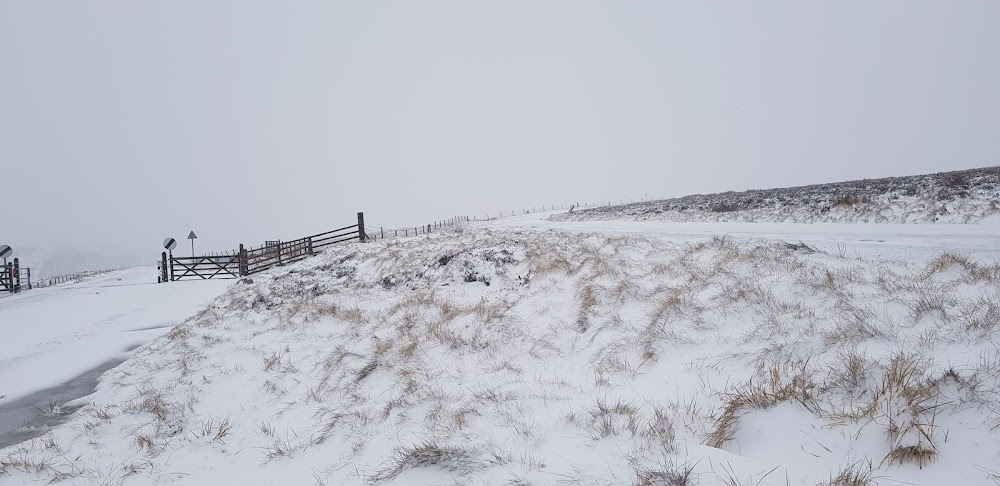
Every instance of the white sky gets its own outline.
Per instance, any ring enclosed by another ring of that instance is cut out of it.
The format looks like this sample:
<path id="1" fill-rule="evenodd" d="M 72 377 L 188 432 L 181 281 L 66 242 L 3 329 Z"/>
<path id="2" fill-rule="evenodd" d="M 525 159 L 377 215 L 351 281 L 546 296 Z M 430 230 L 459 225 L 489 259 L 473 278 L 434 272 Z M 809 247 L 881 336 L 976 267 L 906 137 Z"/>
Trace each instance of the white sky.
<path id="1" fill-rule="evenodd" d="M 664 2 L 502 2 L 50 1 L 0 0 L 0 161 L 2 224 L 0 243 L 115 247 L 156 257 L 163 237 L 184 238 L 192 228 L 206 251 L 297 237 L 352 223 L 357 211 L 365 211 L 370 226 L 416 225 L 458 214 L 482 214 L 531 206 L 793 185 L 997 165 L 1000 156 L 1000 1 Z"/>

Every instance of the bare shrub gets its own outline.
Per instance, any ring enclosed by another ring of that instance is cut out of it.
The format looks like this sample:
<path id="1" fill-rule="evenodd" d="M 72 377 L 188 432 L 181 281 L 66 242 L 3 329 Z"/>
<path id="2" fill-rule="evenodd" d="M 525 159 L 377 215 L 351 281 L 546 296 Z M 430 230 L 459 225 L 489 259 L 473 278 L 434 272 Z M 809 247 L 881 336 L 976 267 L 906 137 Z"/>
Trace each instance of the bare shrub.
<path id="1" fill-rule="evenodd" d="M 741 209 L 738 205 L 730 203 L 721 203 L 710 206 L 710 211 L 718 213 L 733 212 L 737 211 Z"/>
<path id="2" fill-rule="evenodd" d="M 867 195 L 847 194 L 849 195 L 842 195 L 837 197 L 834 202 L 834 206 L 853 206 L 859 204 L 865 204 L 871 202 L 871 197 Z"/>

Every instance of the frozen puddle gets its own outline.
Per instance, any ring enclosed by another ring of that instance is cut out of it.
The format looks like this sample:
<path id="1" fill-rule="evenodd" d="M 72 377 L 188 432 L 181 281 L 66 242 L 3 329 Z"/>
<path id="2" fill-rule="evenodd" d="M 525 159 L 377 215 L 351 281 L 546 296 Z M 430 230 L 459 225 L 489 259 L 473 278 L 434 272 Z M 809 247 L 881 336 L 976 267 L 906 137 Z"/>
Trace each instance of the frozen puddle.
<path id="1" fill-rule="evenodd" d="M 7 403 L 0 405 L 0 449 L 43 435 L 51 428 L 67 420 L 71 414 L 80 408 L 83 404 L 67 404 L 94 392 L 102 374 L 123 362 L 125 358 L 117 358 L 108 361 L 60 385 L 39 391 Z"/>

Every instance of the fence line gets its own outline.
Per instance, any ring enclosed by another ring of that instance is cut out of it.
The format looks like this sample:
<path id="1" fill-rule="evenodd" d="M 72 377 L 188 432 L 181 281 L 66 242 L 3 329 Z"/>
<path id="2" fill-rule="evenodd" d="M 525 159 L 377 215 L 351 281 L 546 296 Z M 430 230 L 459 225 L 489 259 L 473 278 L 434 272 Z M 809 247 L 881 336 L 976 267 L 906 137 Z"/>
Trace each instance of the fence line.
<path id="1" fill-rule="evenodd" d="M 159 283 L 193 279 L 237 278 L 254 274 L 278 266 L 298 261 L 335 244 L 356 240 L 364 242 L 367 238 L 363 213 L 358 212 L 356 224 L 290 241 L 266 241 L 264 245 L 254 248 L 240 244 L 238 250 L 217 254 L 187 257 L 177 257 L 162 251 L 158 269 L 158 279 Z"/>
<path id="2" fill-rule="evenodd" d="M 502 210 L 493 215 L 487 213 L 482 219 L 478 216 L 456 216 L 443 220 L 436 220 L 424 225 L 387 229 L 383 227 L 365 226 L 363 213 L 358 213 L 358 223 L 322 233 L 289 241 L 269 241 L 255 248 L 240 244 L 238 250 L 191 257 L 172 257 L 163 251 L 159 265 L 159 281 L 163 282 L 190 279 L 238 278 L 304 259 L 331 245 L 355 240 L 372 241 L 429 234 L 464 223 L 479 221 L 489 221 L 540 212 L 538 207 L 507 210 Z M 569 205 L 544 205 L 540 207 L 542 212 L 560 209 L 581 209 L 600 206 L 611 206 L 612 200 L 605 203 L 576 203 Z"/>

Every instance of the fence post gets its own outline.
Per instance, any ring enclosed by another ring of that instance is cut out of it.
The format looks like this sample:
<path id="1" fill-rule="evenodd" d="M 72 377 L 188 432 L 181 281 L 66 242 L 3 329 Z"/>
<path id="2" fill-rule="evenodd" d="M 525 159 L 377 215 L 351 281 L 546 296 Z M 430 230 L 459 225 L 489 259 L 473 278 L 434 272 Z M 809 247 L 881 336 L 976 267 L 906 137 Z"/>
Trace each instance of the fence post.
<path id="1" fill-rule="evenodd" d="M 12 283 L 13 292 L 20 292 L 20 275 L 19 258 L 14 258 L 13 261 Z"/>
<path id="2" fill-rule="evenodd" d="M 358 212 L 357 215 L 358 219 L 359 241 L 363 242 L 366 241 L 366 236 L 364 218 L 363 212 Z"/>
<path id="3" fill-rule="evenodd" d="M 158 283 L 167 283 L 167 253 L 162 251 L 161 255 L 160 270 L 160 274 L 158 278 Z"/>
<path id="4" fill-rule="evenodd" d="M 382 227 L 380 227 L 380 239 L 383 239 L 383 241 L 385 237 L 384 234 L 384 228 Z"/>
<path id="5" fill-rule="evenodd" d="M 239 244 L 239 254 L 238 258 L 239 266 L 239 273 L 241 277 L 248 275 L 248 265 L 247 252 L 243 244 Z"/>
<path id="6" fill-rule="evenodd" d="M 312 242 L 312 238 L 311 236 L 306 238 L 306 247 L 308 255 L 312 256 L 314 254 Z"/>

